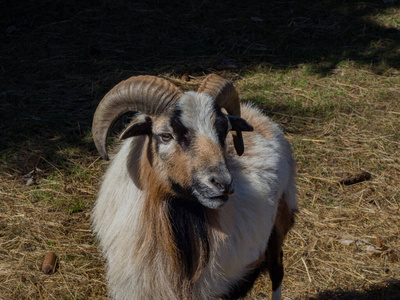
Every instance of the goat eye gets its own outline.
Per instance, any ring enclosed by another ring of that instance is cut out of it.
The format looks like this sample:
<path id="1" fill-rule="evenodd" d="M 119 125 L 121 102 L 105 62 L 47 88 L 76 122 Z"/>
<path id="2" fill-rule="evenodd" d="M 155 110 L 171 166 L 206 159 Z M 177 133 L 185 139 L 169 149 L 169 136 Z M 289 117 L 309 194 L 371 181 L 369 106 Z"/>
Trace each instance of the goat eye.
<path id="1" fill-rule="evenodd" d="M 162 140 L 162 141 L 167 142 L 168 142 L 173 139 L 173 136 L 171 134 L 167 133 L 162 133 L 164 134 L 160 134 L 160 136 Z"/>

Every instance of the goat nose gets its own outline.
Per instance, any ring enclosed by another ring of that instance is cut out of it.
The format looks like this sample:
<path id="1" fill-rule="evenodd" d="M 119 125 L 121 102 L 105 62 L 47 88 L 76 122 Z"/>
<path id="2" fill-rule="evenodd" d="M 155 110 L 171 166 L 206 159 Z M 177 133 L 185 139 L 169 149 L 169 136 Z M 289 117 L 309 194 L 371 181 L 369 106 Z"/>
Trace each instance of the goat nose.
<path id="1" fill-rule="evenodd" d="M 213 176 L 210 180 L 210 181 L 214 187 L 216 187 L 219 192 L 226 195 L 226 194 L 230 194 L 229 195 L 234 193 L 234 189 L 232 187 L 233 180 L 232 179 L 229 175 L 229 177 L 223 177 Z"/>

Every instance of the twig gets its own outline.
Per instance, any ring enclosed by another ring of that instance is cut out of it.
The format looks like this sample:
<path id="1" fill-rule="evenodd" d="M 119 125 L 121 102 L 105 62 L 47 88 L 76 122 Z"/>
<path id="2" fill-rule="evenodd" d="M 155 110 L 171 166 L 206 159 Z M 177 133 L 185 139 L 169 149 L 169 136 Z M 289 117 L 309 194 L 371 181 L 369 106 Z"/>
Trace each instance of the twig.
<path id="1" fill-rule="evenodd" d="M 304 138 L 301 140 L 305 141 L 318 142 L 324 143 L 327 141 L 325 140 L 311 139 Z"/>
<path id="2" fill-rule="evenodd" d="M 305 261 L 303 257 L 301 259 L 305 267 L 308 277 L 310 284 L 312 281 L 312 280 L 310 276 L 308 268 Z"/>
<path id="3" fill-rule="evenodd" d="M 360 207 L 363 197 L 364 191 L 362 191 L 362 192 L 359 199 L 358 203 L 356 207 L 358 209 Z"/>
<path id="4" fill-rule="evenodd" d="M 400 206 L 395 196 L 393 195 L 392 197 L 393 199 L 396 203 L 399 210 L 400 212 Z"/>
<path id="5" fill-rule="evenodd" d="M 60 274 L 62 279 L 63 279 L 65 286 L 67 289 L 69 293 L 72 297 L 74 299 L 75 297 L 73 293 L 71 291 L 65 278 L 61 271 L 58 273 Z"/>

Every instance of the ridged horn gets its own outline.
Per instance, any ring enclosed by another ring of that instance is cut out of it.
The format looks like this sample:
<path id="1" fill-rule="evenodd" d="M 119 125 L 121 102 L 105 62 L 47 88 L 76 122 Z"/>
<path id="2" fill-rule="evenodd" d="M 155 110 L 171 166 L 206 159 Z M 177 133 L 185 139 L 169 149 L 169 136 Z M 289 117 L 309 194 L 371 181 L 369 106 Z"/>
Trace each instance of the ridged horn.
<path id="1" fill-rule="evenodd" d="M 99 104 L 94 115 L 92 126 L 92 133 L 94 142 L 99 153 L 103 159 L 108 160 L 107 147 L 107 137 L 113 123 L 122 115 L 127 112 L 134 111 L 141 112 L 150 115 L 157 115 L 161 113 L 167 108 L 173 105 L 179 99 L 182 94 L 182 90 L 167 80 L 153 76 L 135 76 L 121 82 L 112 88 L 104 97 Z"/>
<path id="2" fill-rule="evenodd" d="M 198 90 L 199 93 L 203 92 L 209 95 L 215 99 L 219 105 L 227 111 L 229 115 L 233 116 L 240 117 L 240 102 L 238 94 L 236 89 L 230 81 L 219 76 L 215 74 L 209 74 L 203 81 Z M 240 157 L 244 152 L 244 144 L 241 130 L 231 132 L 233 137 L 234 146 L 237 153 Z"/>
<path id="3" fill-rule="evenodd" d="M 203 81 L 198 90 L 199 93 L 203 92 L 209 95 L 214 98 L 221 107 L 225 108 L 229 115 L 240 117 L 240 102 L 238 94 L 235 88 L 231 82 L 215 74 L 209 74 Z"/>

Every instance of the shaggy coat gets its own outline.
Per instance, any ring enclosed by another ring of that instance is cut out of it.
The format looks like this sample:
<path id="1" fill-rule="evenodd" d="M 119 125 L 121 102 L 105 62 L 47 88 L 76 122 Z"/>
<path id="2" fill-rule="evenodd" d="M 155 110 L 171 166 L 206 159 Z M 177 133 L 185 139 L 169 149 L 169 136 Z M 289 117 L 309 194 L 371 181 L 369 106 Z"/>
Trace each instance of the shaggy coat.
<path id="1" fill-rule="evenodd" d="M 152 118 L 152 133 L 126 139 L 108 167 L 93 212 L 93 226 L 107 263 L 107 278 L 110 297 L 114 299 L 202 299 L 235 298 L 244 296 L 262 270 L 269 269 L 274 289 L 279 294 L 282 277 L 281 247 L 286 234 L 293 224 L 293 215 L 297 209 L 295 179 L 295 163 L 292 157 L 290 145 L 283 136 L 282 131 L 256 108 L 248 104 L 241 104 L 241 117 L 254 126 L 254 131 L 243 133 L 245 151 L 242 156 L 236 155 L 231 138 L 227 135 L 230 125 L 213 99 L 205 94 L 189 92 L 182 97 L 172 114 Z M 226 174 L 224 180 L 233 182 L 234 192 L 212 203 L 202 197 L 201 177 L 211 173 Z M 171 136 L 159 134 L 166 131 L 173 133 L 170 141 Z"/>

